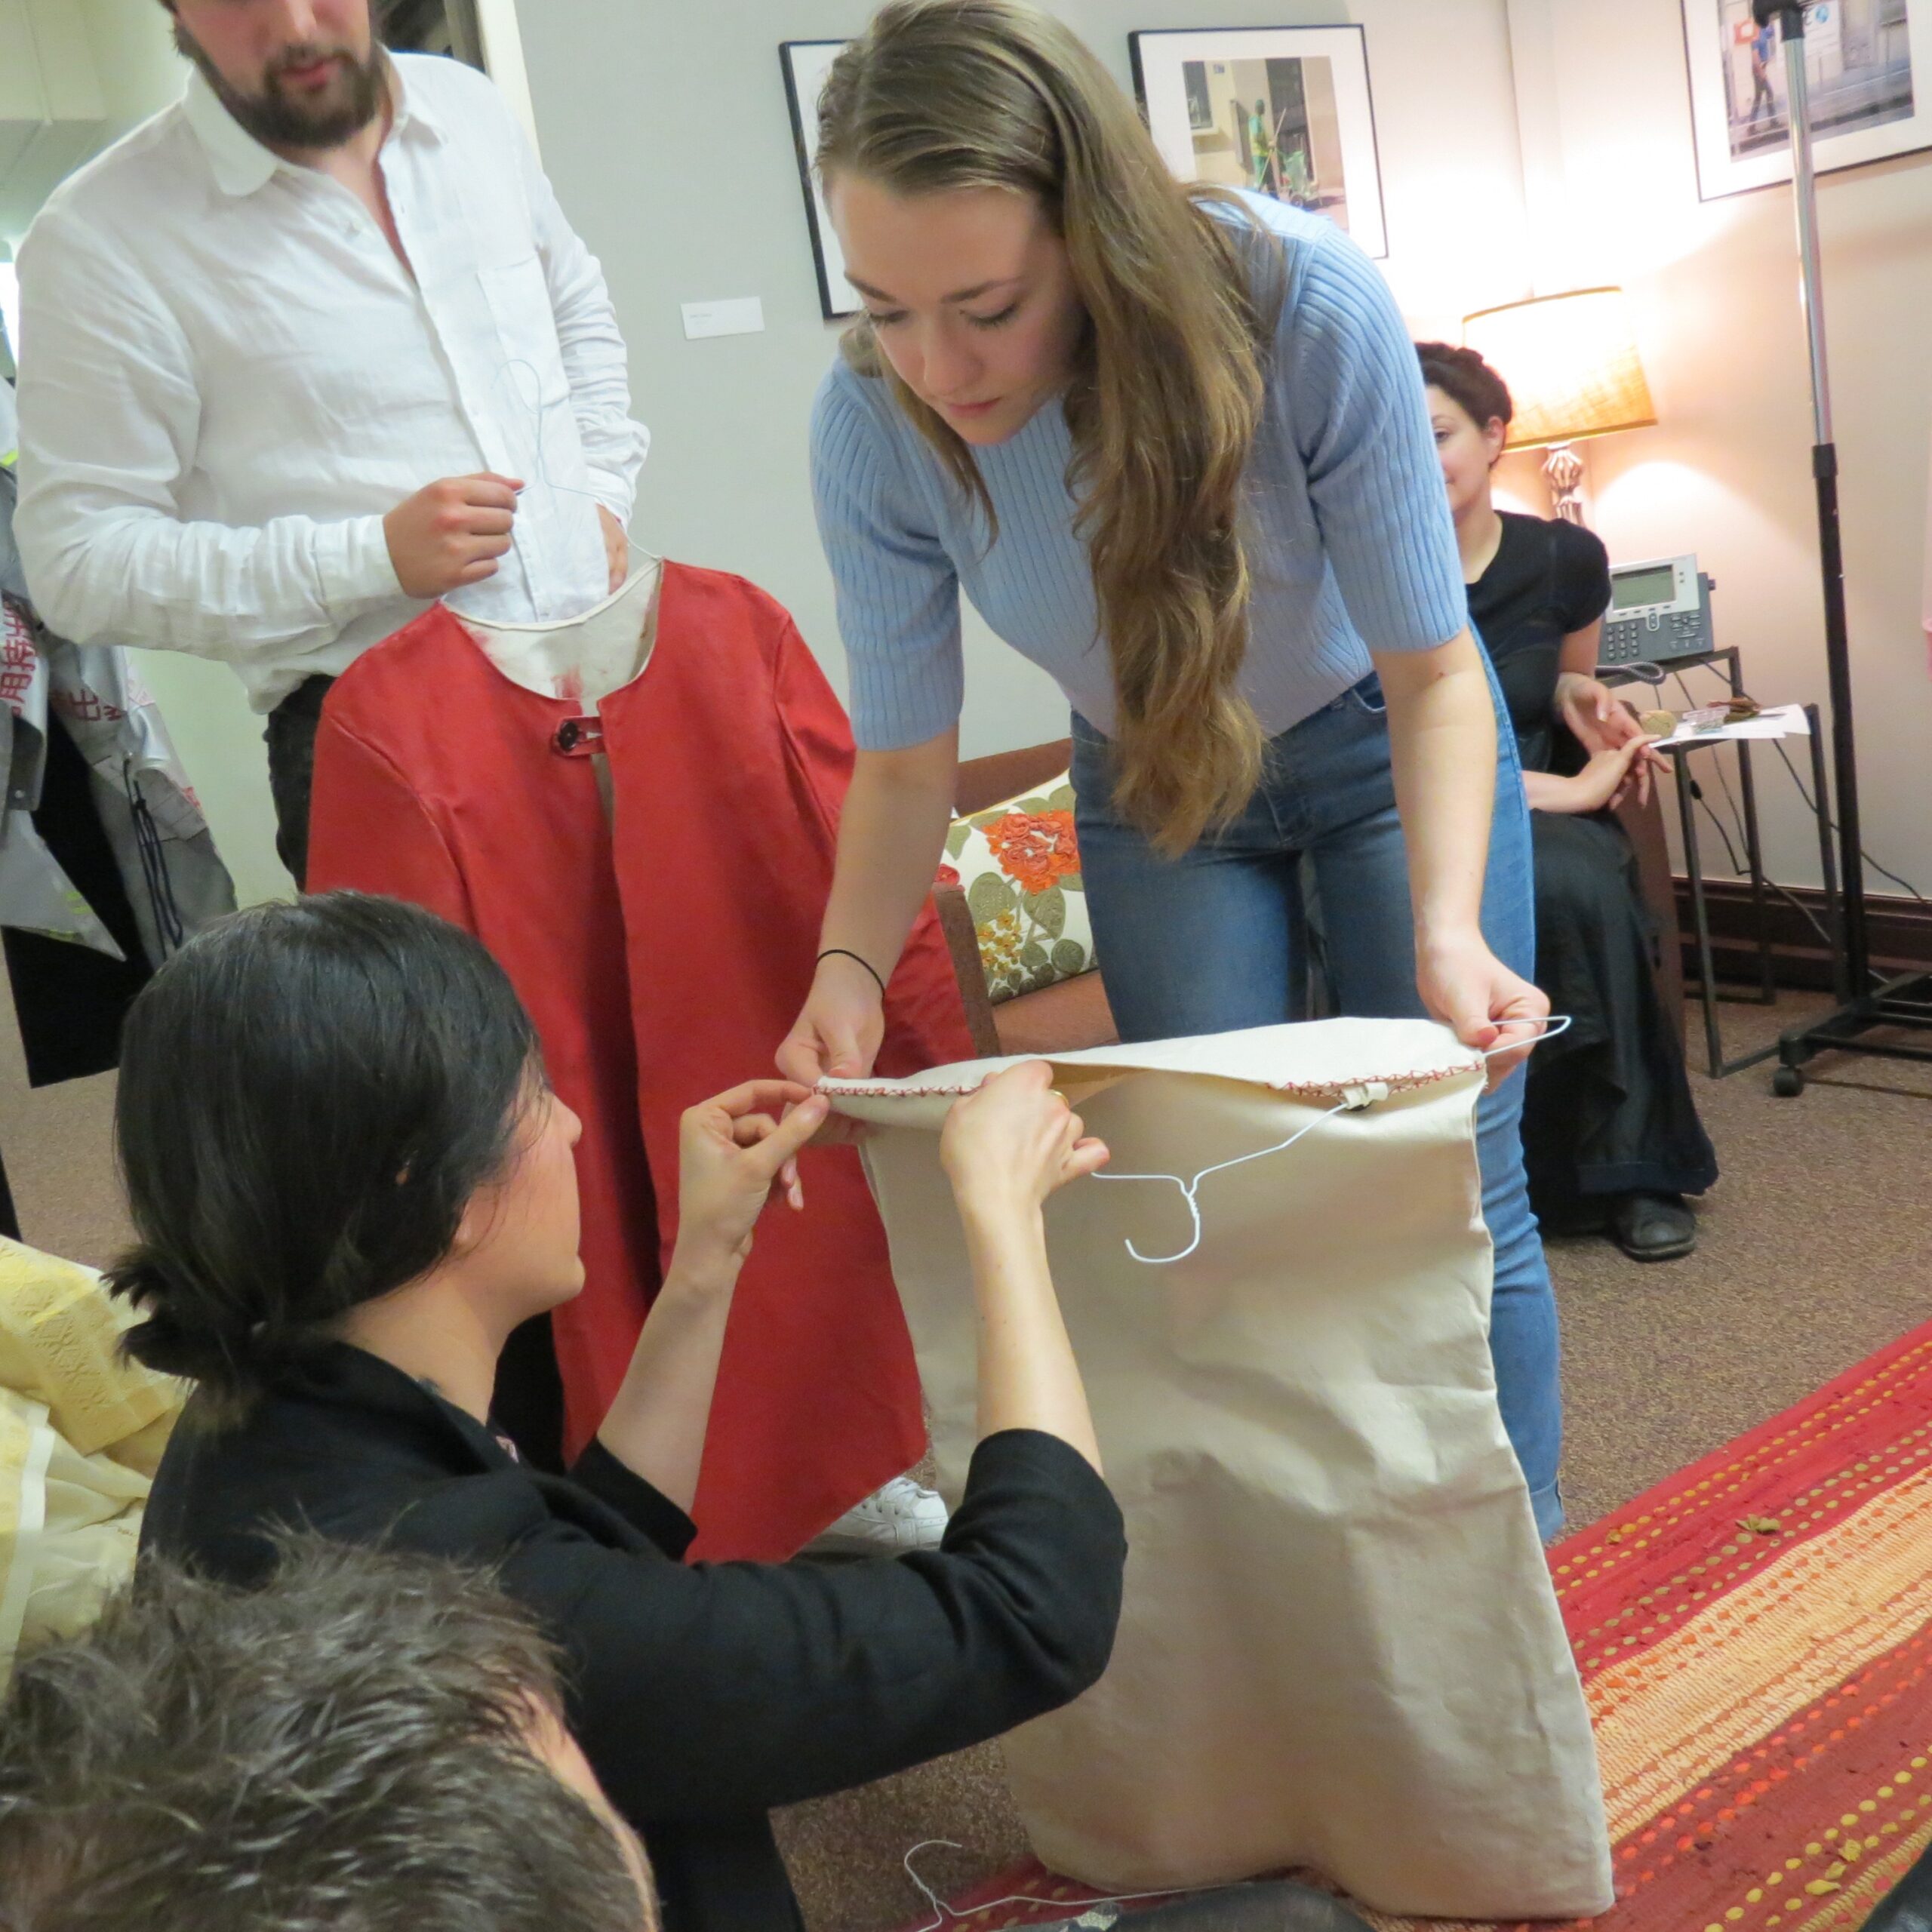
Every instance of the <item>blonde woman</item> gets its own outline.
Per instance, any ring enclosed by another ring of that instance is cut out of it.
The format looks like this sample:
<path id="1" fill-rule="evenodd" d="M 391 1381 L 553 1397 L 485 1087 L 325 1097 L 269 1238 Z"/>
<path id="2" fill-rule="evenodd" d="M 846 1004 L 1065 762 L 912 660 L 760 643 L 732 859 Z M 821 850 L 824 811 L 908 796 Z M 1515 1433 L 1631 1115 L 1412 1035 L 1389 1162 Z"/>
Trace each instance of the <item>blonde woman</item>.
<path id="1" fill-rule="evenodd" d="M 1487 663 L 1473 638 L 1414 351 L 1385 285 L 1340 229 L 1274 199 L 1175 183 L 1127 98 L 1069 29 L 1018 0 L 892 0 L 836 62 L 825 89 L 820 163 L 850 275 L 867 309 L 820 391 L 812 427 L 820 532 L 837 583 L 859 752 L 812 992 L 779 1060 L 792 1078 L 869 1069 L 881 1035 L 880 992 L 933 877 L 952 803 L 962 679 L 958 598 L 962 589 L 997 633 L 1057 679 L 1070 701 L 1082 868 L 1107 990 L 1124 1035 L 1146 1039 L 1275 1023 L 1299 1012 L 1308 961 L 1298 865 L 1313 863 L 1331 977 L 1346 1012 L 1436 1016 L 1506 1074 L 1526 1053 L 1548 1004 L 1533 985 L 1529 840 L 1515 750 Z M 1560 1526 L 1556 1312 L 1522 1174 L 1520 1078 L 1498 1084 L 1480 1116 L 1485 1211 L 1497 1251 L 1493 1341 L 1504 1415 L 1546 1534 Z"/>

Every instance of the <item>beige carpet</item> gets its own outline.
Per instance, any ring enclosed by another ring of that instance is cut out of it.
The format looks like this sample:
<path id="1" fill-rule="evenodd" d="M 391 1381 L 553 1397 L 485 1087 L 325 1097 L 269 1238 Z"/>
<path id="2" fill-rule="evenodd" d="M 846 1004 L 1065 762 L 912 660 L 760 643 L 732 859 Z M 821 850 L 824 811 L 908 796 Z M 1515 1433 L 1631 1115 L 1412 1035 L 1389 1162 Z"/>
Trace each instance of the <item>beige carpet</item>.
<path id="1" fill-rule="evenodd" d="M 1569 1437 L 1565 1484 L 1574 1522 L 1585 1523 L 1804 1395 L 1932 1312 L 1932 1068 L 1843 1058 L 1826 1062 L 1802 1098 L 1774 1099 L 1765 1067 L 1718 1083 L 1697 1077 L 1697 1094 L 1724 1172 L 1704 1207 L 1700 1251 L 1686 1261 L 1641 1268 L 1599 1241 L 1556 1241 L 1550 1251 L 1564 1320 Z M 1026 1850 L 989 1747 L 785 1814 L 780 1829 L 814 1932 L 872 1932 L 905 1922 L 920 1903 L 900 1869 L 903 1853 L 921 1838 L 950 1838 L 963 1848 L 925 1854 L 921 1869 L 949 1890 L 1021 1857 Z M 26 1237 L 39 1246 L 99 1264 L 127 1233 L 111 1178 L 109 1079 L 28 1094 L 8 1017 L 0 1014 L 0 1137 Z M 1789 999 L 1774 1015 L 1742 1005 L 1724 1009 L 1734 1052 L 1818 1004 Z"/>

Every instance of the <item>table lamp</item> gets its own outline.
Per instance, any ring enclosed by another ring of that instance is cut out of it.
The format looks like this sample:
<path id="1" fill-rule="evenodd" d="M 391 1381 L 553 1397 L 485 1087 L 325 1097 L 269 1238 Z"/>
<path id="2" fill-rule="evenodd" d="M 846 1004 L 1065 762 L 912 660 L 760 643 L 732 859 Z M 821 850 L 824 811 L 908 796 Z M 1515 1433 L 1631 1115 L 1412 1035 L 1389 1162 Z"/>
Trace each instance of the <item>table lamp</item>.
<path id="1" fill-rule="evenodd" d="M 1576 524 L 1583 521 L 1580 491 L 1585 472 L 1583 458 L 1572 446 L 1580 440 L 1656 423 L 1654 407 L 1637 349 L 1626 299 L 1621 288 L 1604 287 L 1512 303 L 1466 316 L 1464 340 L 1497 371 L 1510 389 L 1516 408 L 1506 445 L 1507 450 L 1547 447 L 1544 469 L 1558 515 Z"/>

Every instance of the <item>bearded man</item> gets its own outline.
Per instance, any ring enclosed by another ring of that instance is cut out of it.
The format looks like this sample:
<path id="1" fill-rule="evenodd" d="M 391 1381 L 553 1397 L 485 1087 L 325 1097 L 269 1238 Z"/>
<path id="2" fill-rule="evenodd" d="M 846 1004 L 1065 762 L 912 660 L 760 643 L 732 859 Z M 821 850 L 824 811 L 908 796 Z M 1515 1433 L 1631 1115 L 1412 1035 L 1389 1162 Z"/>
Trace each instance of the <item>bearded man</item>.
<path id="1" fill-rule="evenodd" d="M 625 580 L 628 525 L 648 437 L 632 417 L 625 352 L 601 269 L 565 220 L 527 139 L 488 80 L 451 60 L 386 53 L 374 35 L 369 0 L 165 0 L 190 72 L 185 96 L 68 180 L 49 201 L 21 248 L 20 546 L 35 602 L 49 627 L 73 639 L 180 650 L 230 663 L 264 715 L 281 857 L 299 884 L 304 873 L 312 738 L 333 676 L 438 598 L 491 621 L 546 624 L 580 615 Z"/>

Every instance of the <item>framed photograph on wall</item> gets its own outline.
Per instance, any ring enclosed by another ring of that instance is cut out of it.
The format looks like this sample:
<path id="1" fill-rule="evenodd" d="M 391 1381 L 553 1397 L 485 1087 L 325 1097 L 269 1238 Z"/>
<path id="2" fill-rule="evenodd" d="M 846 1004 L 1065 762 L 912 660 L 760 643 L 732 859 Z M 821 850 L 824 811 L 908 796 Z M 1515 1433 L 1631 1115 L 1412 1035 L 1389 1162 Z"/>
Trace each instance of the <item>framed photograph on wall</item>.
<path id="1" fill-rule="evenodd" d="M 475 0 L 377 0 L 372 18 L 385 46 L 397 51 L 428 52 L 450 57 L 480 69 L 485 66 L 482 35 Z"/>
<path id="2" fill-rule="evenodd" d="M 1129 35 L 1135 88 L 1156 145 L 1177 177 L 1260 192 L 1332 218 L 1375 258 L 1389 253 L 1364 29 L 1353 26 L 1142 31 Z"/>
<path id="3" fill-rule="evenodd" d="M 1817 168 L 1824 174 L 1932 147 L 1932 0 L 1807 0 L 1805 43 Z M 1681 0 L 1700 197 L 1707 201 L 1792 180 L 1785 54 L 1778 26 L 1756 26 L 1750 0 Z"/>
<path id="4" fill-rule="evenodd" d="M 844 259 L 811 161 L 817 143 L 818 103 L 829 69 L 846 40 L 782 42 L 780 51 L 823 315 L 828 319 L 841 319 L 858 313 L 863 306 L 861 297 L 845 278 Z"/>

